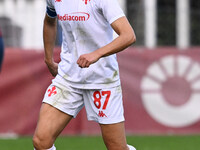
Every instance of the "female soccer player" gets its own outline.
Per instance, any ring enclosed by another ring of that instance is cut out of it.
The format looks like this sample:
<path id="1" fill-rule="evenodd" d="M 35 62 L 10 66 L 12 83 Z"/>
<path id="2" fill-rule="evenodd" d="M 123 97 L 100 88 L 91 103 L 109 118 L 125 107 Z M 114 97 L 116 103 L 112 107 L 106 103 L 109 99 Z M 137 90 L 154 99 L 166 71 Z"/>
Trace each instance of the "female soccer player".
<path id="1" fill-rule="evenodd" d="M 52 81 L 45 94 L 41 108 L 37 127 L 33 137 L 33 143 L 36 150 L 43 150 L 45 149 L 52 150 L 56 149 L 54 145 L 55 140 L 72 118 L 75 118 L 79 111 L 85 106 L 88 120 L 95 120 L 100 126 L 104 142 L 108 150 L 135 150 L 135 148 L 127 144 L 126 141 L 124 126 L 124 114 L 120 82 L 118 65 L 115 54 L 123 50 L 135 42 L 136 38 L 133 30 L 116 0 L 47 0 L 47 12 L 44 21 L 44 30 L 43 35 L 44 39 L 45 61 L 51 74 L 56 77 Z M 63 39 L 61 51 L 61 62 L 58 64 L 53 61 L 53 52 L 56 35 L 57 19 L 62 29 Z M 113 29 L 119 36 L 113 41 Z"/>

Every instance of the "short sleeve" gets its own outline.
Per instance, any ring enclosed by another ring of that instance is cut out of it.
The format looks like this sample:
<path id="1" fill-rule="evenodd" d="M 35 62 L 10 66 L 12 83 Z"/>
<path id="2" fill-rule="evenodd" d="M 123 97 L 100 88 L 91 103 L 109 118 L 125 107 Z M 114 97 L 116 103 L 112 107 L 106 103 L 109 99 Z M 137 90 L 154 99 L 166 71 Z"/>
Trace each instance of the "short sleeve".
<path id="1" fill-rule="evenodd" d="M 100 5 L 104 16 L 109 23 L 112 24 L 113 22 L 121 17 L 125 16 L 125 15 L 119 4 L 117 0 L 101 0 L 101 4 Z"/>
<path id="2" fill-rule="evenodd" d="M 55 10 L 54 6 L 52 2 L 52 0 L 46 0 L 47 5 L 46 12 L 49 17 L 54 18 L 58 15 L 57 14 Z"/>

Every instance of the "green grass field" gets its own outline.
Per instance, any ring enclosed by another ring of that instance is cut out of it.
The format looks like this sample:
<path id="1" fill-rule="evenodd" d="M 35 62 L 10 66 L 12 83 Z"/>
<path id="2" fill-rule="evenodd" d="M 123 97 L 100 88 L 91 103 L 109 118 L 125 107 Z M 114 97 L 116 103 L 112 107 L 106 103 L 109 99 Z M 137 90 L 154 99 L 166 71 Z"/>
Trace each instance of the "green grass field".
<path id="1" fill-rule="evenodd" d="M 191 136 L 128 136 L 127 139 L 128 143 L 135 146 L 138 150 L 200 150 L 200 136 L 195 135 Z M 59 137 L 56 142 L 56 144 L 57 150 L 106 150 L 102 138 L 98 136 L 74 136 L 70 137 Z M 31 137 L 20 137 L 22 138 L 14 139 L 0 139 L 0 150 L 33 150 L 32 145 Z"/>

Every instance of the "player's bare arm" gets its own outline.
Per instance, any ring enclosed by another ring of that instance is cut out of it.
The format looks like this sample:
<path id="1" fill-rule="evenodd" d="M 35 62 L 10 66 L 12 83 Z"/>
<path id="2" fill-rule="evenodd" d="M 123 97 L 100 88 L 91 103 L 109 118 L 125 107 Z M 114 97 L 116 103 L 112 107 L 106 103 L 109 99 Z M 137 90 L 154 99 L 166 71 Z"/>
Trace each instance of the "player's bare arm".
<path id="1" fill-rule="evenodd" d="M 46 15 L 44 20 L 43 35 L 44 44 L 45 56 L 45 62 L 47 65 L 50 72 L 53 76 L 56 76 L 58 73 L 58 64 L 54 62 L 53 56 L 53 52 L 55 44 L 57 29 L 57 22 L 56 18 L 52 18 L 47 15 Z"/>
<path id="2" fill-rule="evenodd" d="M 107 45 L 91 53 L 87 54 L 81 55 L 78 60 L 77 63 L 81 68 L 85 68 L 88 67 L 92 64 L 99 60 L 102 57 L 108 56 L 119 52 L 125 49 L 136 41 L 136 37 L 134 32 L 126 17 L 121 17 L 112 23 L 111 25 L 115 32 L 119 35 L 117 38 Z"/>

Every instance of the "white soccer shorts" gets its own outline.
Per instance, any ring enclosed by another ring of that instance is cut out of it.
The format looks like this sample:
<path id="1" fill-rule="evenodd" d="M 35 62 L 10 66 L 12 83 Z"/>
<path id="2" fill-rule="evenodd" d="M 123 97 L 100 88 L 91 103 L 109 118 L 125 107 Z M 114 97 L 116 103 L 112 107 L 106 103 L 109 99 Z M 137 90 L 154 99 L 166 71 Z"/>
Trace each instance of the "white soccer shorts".
<path id="1" fill-rule="evenodd" d="M 88 120 L 92 120 L 97 122 L 101 124 L 111 124 L 118 123 L 124 121 L 124 113 L 122 97 L 122 93 L 121 86 L 113 87 L 114 88 L 100 89 L 79 89 L 71 87 L 68 83 L 58 82 L 60 81 L 55 78 L 52 82 L 52 83 L 47 89 L 44 97 L 43 102 L 49 104 L 63 112 L 72 116 L 75 118 L 81 109 L 85 106 Z"/>

